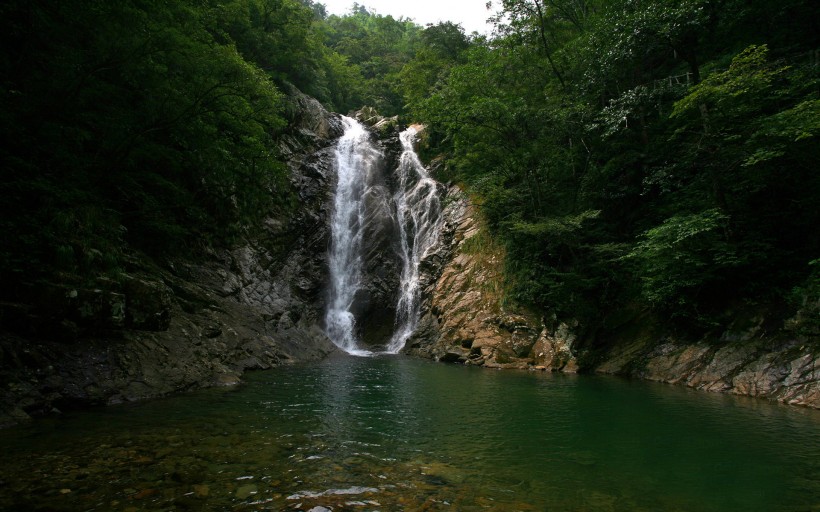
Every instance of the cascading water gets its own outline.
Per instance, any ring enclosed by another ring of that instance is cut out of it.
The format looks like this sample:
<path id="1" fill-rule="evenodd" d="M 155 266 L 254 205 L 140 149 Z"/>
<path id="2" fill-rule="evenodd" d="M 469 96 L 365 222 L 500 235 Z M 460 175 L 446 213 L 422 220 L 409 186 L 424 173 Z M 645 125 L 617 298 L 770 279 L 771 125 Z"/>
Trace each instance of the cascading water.
<path id="1" fill-rule="evenodd" d="M 340 348 L 351 354 L 364 355 L 373 353 L 360 347 L 354 311 L 362 308 L 368 293 L 365 289 L 365 253 L 374 248 L 382 252 L 378 240 L 365 240 L 366 222 L 372 227 L 381 219 L 399 239 L 392 244 L 397 250 L 396 261 L 401 267 L 400 275 L 396 276 L 399 286 L 393 334 L 383 350 L 388 353 L 398 353 L 418 325 L 420 304 L 420 278 L 419 265 L 429 250 L 437 244 L 441 221 L 439 184 L 428 175 L 412 147 L 418 131 L 410 127 L 399 135 L 403 149 L 394 178 L 395 193 L 385 195 L 384 180 L 380 173 L 384 155 L 371 141 L 369 132 L 356 120 L 344 116 L 345 133 L 338 142 L 335 157 L 338 177 L 331 220 L 331 240 L 329 256 L 329 300 L 325 320 L 326 335 Z"/>
<path id="2" fill-rule="evenodd" d="M 380 151 L 371 143 L 369 134 L 361 124 L 352 118 L 343 117 L 345 132 L 338 142 L 335 157 L 338 178 L 331 221 L 331 243 L 329 257 L 330 297 L 325 319 L 326 334 L 334 344 L 349 353 L 368 353 L 359 348 L 355 332 L 355 317 L 351 310 L 356 294 L 362 284 L 362 248 L 365 214 L 365 196 L 367 185 L 367 176 L 371 169 L 382 156 Z"/>
<path id="3" fill-rule="evenodd" d="M 416 154 L 413 146 L 418 131 L 411 126 L 400 134 L 400 138 L 403 151 L 397 171 L 399 184 L 394 199 L 399 228 L 402 265 L 401 286 L 396 312 L 396 327 L 393 335 L 386 348 L 386 352 L 396 353 L 401 350 L 417 327 L 420 314 L 420 264 L 427 252 L 436 246 L 441 226 L 441 210 L 439 184 L 430 177 Z"/>

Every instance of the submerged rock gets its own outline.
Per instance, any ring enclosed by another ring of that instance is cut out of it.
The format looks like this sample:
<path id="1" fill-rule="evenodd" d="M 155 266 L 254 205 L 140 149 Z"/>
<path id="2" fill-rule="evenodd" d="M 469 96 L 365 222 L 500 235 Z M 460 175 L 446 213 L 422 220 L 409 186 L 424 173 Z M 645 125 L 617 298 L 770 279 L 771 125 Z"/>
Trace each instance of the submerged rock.
<path id="1" fill-rule="evenodd" d="M 258 490 L 257 485 L 253 484 L 247 484 L 239 487 L 234 495 L 239 499 L 246 499 L 252 495 L 257 494 Z"/>

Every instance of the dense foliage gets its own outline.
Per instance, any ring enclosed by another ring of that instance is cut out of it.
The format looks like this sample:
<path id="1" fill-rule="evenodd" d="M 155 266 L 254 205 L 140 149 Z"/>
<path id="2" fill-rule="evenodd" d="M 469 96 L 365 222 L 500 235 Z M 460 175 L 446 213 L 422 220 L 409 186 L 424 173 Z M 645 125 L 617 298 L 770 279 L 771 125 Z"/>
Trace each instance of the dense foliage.
<path id="1" fill-rule="evenodd" d="M 309 0 L 157 1 L 153 0 L 32 2 L 13 0 L 0 6 L 2 88 L 0 92 L 3 172 L 0 189 L 3 199 L 0 221 L 6 242 L 0 250 L 0 264 L 7 297 L 17 296 L 15 284 L 40 278 L 83 279 L 114 275 L 122 265 L 126 246 L 161 255 L 234 235 L 237 227 L 273 208 L 286 212 L 294 201 L 276 145 L 292 111 L 283 92 L 297 88 L 320 99 L 331 109 L 347 111 L 370 103 L 393 115 L 402 109 L 399 71 L 412 59 L 426 32 L 411 22 L 378 15 L 356 4 L 348 16 L 327 16 L 323 5 Z"/>
<path id="2" fill-rule="evenodd" d="M 149 0 L 36 2 L 12 0 L 0 5 L 2 170 L 0 220 L 6 241 L 0 252 L 3 283 L 16 284 L 38 276 L 61 279 L 115 273 L 128 246 L 157 255 L 232 236 L 239 226 L 272 209 L 287 212 L 294 202 L 276 144 L 290 117 L 286 92 L 298 88 L 341 113 L 370 104 L 381 112 L 427 123 L 427 152 L 445 157 L 441 178 L 461 181 L 479 199 L 495 236 L 506 244 L 512 297 L 554 319 L 577 319 L 590 330 L 616 321 L 621 311 L 646 311 L 688 326 L 711 327 L 731 308 L 751 303 L 804 305 L 817 299 L 818 225 L 820 221 L 817 137 L 820 126 L 817 6 L 804 0 L 501 0 L 493 37 L 467 34 L 452 22 L 421 27 L 406 19 L 382 16 L 355 2 L 347 16 L 328 15 L 322 3 L 311 0 Z"/>
<path id="3" fill-rule="evenodd" d="M 283 207 L 289 201 L 283 165 L 275 160 L 274 136 L 286 123 L 281 114 L 282 94 L 258 64 L 243 57 L 229 32 L 237 28 L 217 11 L 225 6 L 199 7 L 183 3 L 134 0 L 118 2 L 69 0 L 58 2 L 5 2 L 0 9 L 2 24 L 2 140 L 2 229 L 5 240 L 0 256 L 7 293 L 13 295 L 11 284 L 43 275 L 90 276 L 109 273 L 120 266 L 124 245 L 130 244 L 150 252 L 166 251 L 203 238 L 226 236 L 234 224 L 256 213 L 272 194 Z M 236 1 L 233 7 L 253 9 L 258 1 Z M 273 65 L 286 71 L 294 62 L 279 61 Z M 278 2 L 286 10 L 290 2 Z"/>
<path id="4" fill-rule="evenodd" d="M 816 227 L 820 222 L 817 136 L 820 117 L 817 64 L 817 6 L 806 1 L 663 0 L 504 0 L 494 40 L 475 40 L 464 63 L 457 66 L 427 94 L 410 99 L 413 114 L 431 126 L 440 149 L 449 155 L 449 173 L 478 192 L 495 233 L 508 243 L 508 269 L 517 299 L 561 319 L 575 318 L 592 330 L 625 309 L 654 311 L 659 317 L 680 320 L 681 325 L 707 327 L 718 324 L 729 309 L 756 303 L 777 304 L 789 299 L 795 286 L 805 290 L 811 263 L 820 253 Z"/>

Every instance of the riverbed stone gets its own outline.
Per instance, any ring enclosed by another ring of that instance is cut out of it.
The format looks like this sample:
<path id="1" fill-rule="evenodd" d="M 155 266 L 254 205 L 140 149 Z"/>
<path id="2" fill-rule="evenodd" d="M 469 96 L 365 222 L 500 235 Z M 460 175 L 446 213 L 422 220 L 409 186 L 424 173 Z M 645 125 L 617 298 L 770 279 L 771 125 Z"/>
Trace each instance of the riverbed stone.
<path id="1" fill-rule="evenodd" d="M 258 488 L 256 484 L 246 484 L 242 485 L 236 490 L 235 495 L 238 499 L 245 499 L 254 494 L 258 493 Z"/>

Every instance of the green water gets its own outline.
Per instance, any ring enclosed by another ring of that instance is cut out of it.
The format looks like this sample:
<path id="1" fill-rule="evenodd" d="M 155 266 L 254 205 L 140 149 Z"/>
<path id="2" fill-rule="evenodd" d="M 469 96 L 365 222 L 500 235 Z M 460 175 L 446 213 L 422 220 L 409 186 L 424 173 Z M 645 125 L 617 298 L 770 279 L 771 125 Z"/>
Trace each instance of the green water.
<path id="1" fill-rule="evenodd" d="M 208 390 L 164 400 L 79 413 L 0 432 L 0 510 L 305 510 L 357 510 L 718 511 L 787 511 L 820 510 L 820 412 L 743 398 L 704 393 L 676 387 L 604 377 L 557 375 L 457 367 L 395 356 L 371 358 L 344 358 L 250 374 L 241 388 Z"/>

